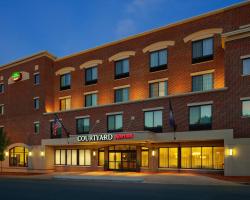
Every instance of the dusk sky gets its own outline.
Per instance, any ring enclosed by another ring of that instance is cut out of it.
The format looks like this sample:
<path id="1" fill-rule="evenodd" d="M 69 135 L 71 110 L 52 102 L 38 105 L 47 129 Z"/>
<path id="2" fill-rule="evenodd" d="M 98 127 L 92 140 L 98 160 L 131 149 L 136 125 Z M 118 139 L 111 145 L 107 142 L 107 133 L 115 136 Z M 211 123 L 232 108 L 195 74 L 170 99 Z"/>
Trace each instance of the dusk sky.
<path id="1" fill-rule="evenodd" d="M 237 3 L 242 2 L 242 0 L 155 0 L 93 0 L 89 1 L 81 0 L 0 0 L 0 65 L 2 65 L 15 60 L 41 51 L 46 50 L 58 57 L 60 57 L 74 53 L 125 37 L 152 29 L 207 12 Z"/>

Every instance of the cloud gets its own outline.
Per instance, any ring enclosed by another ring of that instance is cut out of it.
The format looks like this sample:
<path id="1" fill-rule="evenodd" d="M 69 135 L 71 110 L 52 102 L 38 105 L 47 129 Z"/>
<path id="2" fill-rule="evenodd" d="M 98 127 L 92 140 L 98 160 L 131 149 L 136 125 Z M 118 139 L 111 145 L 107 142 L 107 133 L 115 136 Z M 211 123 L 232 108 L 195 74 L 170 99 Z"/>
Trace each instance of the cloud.
<path id="1" fill-rule="evenodd" d="M 123 37 L 136 33 L 138 28 L 138 24 L 135 22 L 139 21 L 141 23 L 145 23 L 150 16 L 156 11 L 161 8 L 161 2 L 164 0 L 133 0 L 129 2 L 131 3 L 126 4 L 122 14 L 124 17 L 118 21 L 118 22 L 115 29 L 116 37 L 120 38 Z"/>
<path id="2" fill-rule="evenodd" d="M 131 34 L 135 32 L 136 30 L 136 26 L 134 20 L 130 19 L 123 19 L 119 21 L 116 28 L 116 33 L 117 37 L 123 37 Z"/>

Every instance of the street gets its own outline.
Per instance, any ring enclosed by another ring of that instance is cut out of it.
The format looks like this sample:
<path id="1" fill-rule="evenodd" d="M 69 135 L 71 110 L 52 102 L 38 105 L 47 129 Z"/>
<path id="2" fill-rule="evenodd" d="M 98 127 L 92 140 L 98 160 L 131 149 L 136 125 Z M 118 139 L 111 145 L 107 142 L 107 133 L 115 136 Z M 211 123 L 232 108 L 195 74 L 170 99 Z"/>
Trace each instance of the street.
<path id="1" fill-rule="evenodd" d="M 103 182 L 77 181 L 47 179 L 45 180 L 27 179 L 17 178 L 19 179 L 7 178 L 0 178 L 0 192 L 2 200 L 13 200 L 17 199 L 34 200 L 52 200 L 61 199 L 59 200 L 88 199 L 94 200 L 107 199 L 112 200 L 114 199 L 119 200 L 144 199 L 142 200 L 171 199 L 200 199 L 204 200 L 209 199 L 225 199 L 229 200 L 234 199 L 250 199 L 250 186 L 244 185 L 221 185 L 215 186 L 207 185 L 186 185 L 162 184 L 140 183 Z"/>

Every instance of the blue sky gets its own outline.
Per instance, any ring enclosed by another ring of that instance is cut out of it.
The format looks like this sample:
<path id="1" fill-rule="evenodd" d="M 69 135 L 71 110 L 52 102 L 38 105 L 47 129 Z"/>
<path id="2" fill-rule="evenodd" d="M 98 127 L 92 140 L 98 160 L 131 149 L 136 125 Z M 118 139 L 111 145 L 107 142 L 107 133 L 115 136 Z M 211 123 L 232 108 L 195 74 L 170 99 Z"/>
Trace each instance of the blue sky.
<path id="1" fill-rule="evenodd" d="M 60 57 L 87 49 L 131 35 L 142 32 L 197 15 L 243 1 L 244 0 L 147 0 L 47 0 L 0 0 L 0 65 L 4 64 L 23 57 L 43 50 L 47 50 L 56 56 Z"/>

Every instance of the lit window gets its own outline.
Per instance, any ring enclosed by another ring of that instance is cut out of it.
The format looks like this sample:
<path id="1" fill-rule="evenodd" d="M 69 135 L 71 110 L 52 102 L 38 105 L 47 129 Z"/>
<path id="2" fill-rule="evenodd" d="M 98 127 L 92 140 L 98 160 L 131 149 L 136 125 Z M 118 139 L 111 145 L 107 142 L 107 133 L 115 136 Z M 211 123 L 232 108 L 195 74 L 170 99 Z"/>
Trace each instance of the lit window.
<path id="1" fill-rule="evenodd" d="M 203 105 L 201 106 L 195 106 L 189 107 L 189 129 L 192 130 L 208 130 L 212 128 L 212 106 L 210 105 Z"/>
<path id="2" fill-rule="evenodd" d="M 181 168 L 190 168 L 216 169 L 223 169 L 224 167 L 224 147 L 181 147 Z"/>
<path id="3" fill-rule="evenodd" d="M 129 88 L 122 88 L 120 89 L 116 89 L 115 92 L 115 100 L 116 104 L 118 102 L 124 102 L 129 101 Z"/>
<path id="4" fill-rule="evenodd" d="M 250 100 L 243 100 L 242 103 L 242 116 L 245 117 L 250 117 Z"/>
<path id="5" fill-rule="evenodd" d="M 66 164 L 69 165 L 74 165 L 72 166 L 77 165 L 77 150 L 75 149 L 67 149 L 66 152 L 67 150 L 66 160 Z"/>
<path id="6" fill-rule="evenodd" d="M 38 122 L 34 122 L 34 132 L 35 134 L 39 134 L 40 130 L 40 123 Z"/>
<path id="7" fill-rule="evenodd" d="M 104 152 L 104 148 L 100 148 L 99 150 L 98 148 L 98 166 L 104 166 L 105 162 Z"/>
<path id="8" fill-rule="evenodd" d="M 141 150 L 141 167 L 148 167 L 149 165 L 148 159 L 149 157 L 149 149 L 145 147 L 142 147 Z"/>
<path id="9" fill-rule="evenodd" d="M 95 93 L 91 94 L 89 94 L 85 95 L 85 107 L 87 107 L 96 106 L 97 104 L 97 94 Z"/>
<path id="10" fill-rule="evenodd" d="M 122 114 L 118 114 L 116 115 L 109 115 L 107 116 L 108 124 L 108 132 L 121 132 L 123 128 L 123 119 Z"/>
<path id="11" fill-rule="evenodd" d="M 98 76 L 97 67 L 93 67 L 85 69 L 85 85 L 88 85 L 97 83 Z"/>
<path id="12" fill-rule="evenodd" d="M 164 69 L 168 68 L 167 67 L 167 50 L 165 49 L 163 50 L 155 51 L 150 53 L 150 71 L 156 71 Z"/>
<path id="13" fill-rule="evenodd" d="M 86 166 L 90 166 L 91 164 L 91 151 L 89 150 L 84 150 L 80 149 L 79 152 L 79 165 Z"/>
<path id="14" fill-rule="evenodd" d="M 213 75 L 211 74 L 203 74 L 205 75 L 192 76 L 192 91 L 204 91 L 213 89 Z"/>
<path id="15" fill-rule="evenodd" d="M 35 85 L 39 85 L 40 83 L 40 75 L 41 74 L 38 73 L 34 74 L 34 83 Z"/>
<path id="16" fill-rule="evenodd" d="M 159 81 L 161 82 L 150 83 L 149 86 L 149 94 L 150 98 L 154 97 L 158 97 L 167 96 L 167 89 L 168 91 L 167 81 Z"/>
<path id="17" fill-rule="evenodd" d="M 88 134 L 90 130 L 90 122 L 89 118 L 78 118 L 80 119 L 76 119 L 77 134 Z"/>
<path id="18" fill-rule="evenodd" d="M 0 93 L 4 93 L 4 84 L 2 82 L 0 85 Z"/>
<path id="19" fill-rule="evenodd" d="M 117 79 L 127 77 L 129 76 L 129 59 L 125 59 L 117 61 L 115 63 L 115 79 Z"/>
<path id="20" fill-rule="evenodd" d="M 4 104 L 1 104 L 0 107 L 0 115 L 3 115 L 4 113 Z"/>
<path id="21" fill-rule="evenodd" d="M 213 58 L 213 38 L 206 38 L 208 39 L 204 39 L 192 42 L 192 63 L 197 63 L 205 61 L 212 60 Z"/>
<path id="22" fill-rule="evenodd" d="M 40 106 L 40 104 L 39 97 L 35 97 L 34 100 L 34 109 L 38 110 Z"/>
<path id="23" fill-rule="evenodd" d="M 65 74 L 64 74 L 60 76 L 60 90 L 64 90 L 72 88 L 71 87 L 71 74 L 69 73 Z"/>
<path id="24" fill-rule="evenodd" d="M 19 167 L 28 167 L 28 149 L 24 147 L 18 147 L 20 146 L 16 147 L 15 147 L 9 150 L 9 164 L 10 166 Z"/>
<path id="25" fill-rule="evenodd" d="M 162 132 L 162 111 L 157 110 L 155 111 L 148 111 L 144 112 L 144 129 L 147 130 L 155 132 Z"/>
<path id="26" fill-rule="evenodd" d="M 159 167 L 162 168 L 177 168 L 178 166 L 178 148 L 159 148 Z"/>
<path id="27" fill-rule="evenodd" d="M 246 58 L 248 59 L 243 59 L 243 75 L 250 75 L 250 58 Z"/>
<path id="28" fill-rule="evenodd" d="M 61 111 L 66 110 L 70 110 L 71 108 L 71 98 L 69 97 L 64 97 L 66 98 L 62 98 L 59 100 L 60 104 L 60 109 Z"/>

